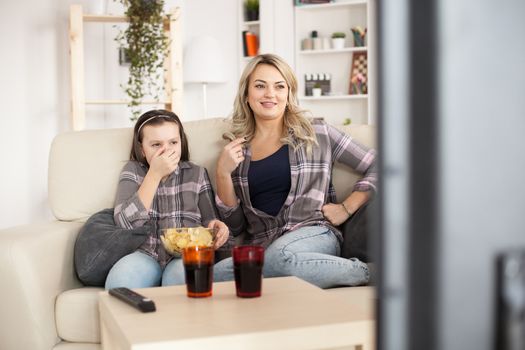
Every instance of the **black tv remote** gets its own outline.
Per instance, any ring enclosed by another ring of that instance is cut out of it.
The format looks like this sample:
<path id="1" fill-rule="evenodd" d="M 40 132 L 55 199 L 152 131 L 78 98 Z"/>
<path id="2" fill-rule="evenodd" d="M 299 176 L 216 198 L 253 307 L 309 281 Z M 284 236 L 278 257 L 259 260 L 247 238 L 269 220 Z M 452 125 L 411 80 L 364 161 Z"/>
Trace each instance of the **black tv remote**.
<path id="1" fill-rule="evenodd" d="M 117 288 L 113 288 L 109 290 L 109 294 L 114 296 L 123 301 L 136 308 L 142 312 L 152 312 L 156 310 L 154 302 L 150 299 L 128 288 L 122 287 Z"/>

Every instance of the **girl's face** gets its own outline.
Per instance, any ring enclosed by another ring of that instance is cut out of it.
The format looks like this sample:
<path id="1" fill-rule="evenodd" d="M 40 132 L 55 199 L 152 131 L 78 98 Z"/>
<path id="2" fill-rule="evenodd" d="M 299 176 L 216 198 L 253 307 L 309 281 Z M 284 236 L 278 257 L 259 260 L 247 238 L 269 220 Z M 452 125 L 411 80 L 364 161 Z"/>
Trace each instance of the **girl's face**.
<path id="1" fill-rule="evenodd" d="M 143 136 L 141 146 L 143 156 L 144 156 L 149 164 L 151 164 L 151 160 L 157 151 L 162 148 L 163 152 L 167 152 L 168 155 L 174 153 L 180 161 L 181 151 L 181 142 L 179 128 L 175 122 L 163 122 L 162 124 L 150 125 L 145 125 L 141 131 Z"/>
<path id="2" fill-rule="evenodd" d="M 249 82 L 247 99 L 256 119 L 261 119 L 265 120 L 282 118 L 284 114 L 287 102 L 289 88 L 284 78 L 281 74 L 274 66 L 266 64 L 259 64 L 251 75 Z"/>

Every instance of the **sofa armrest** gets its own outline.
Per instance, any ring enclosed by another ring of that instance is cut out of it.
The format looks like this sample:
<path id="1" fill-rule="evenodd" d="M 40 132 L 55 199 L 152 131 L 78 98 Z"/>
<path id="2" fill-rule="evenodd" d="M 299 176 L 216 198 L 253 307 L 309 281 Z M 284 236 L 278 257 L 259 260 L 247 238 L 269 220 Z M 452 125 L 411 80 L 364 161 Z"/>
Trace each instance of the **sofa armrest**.
<path id="1" fill-rule="evenodd" d="M 0 297 L 2 301 L 2 313 L 0 313 L 0 349 L 51 349 L 59 340 L 56 330 L 55 315 L 55 301 L 57 296 L 64 291 L 82 286 L 75 274 L 73 260 L 74 244 L 79 230 L 83 224 L 76 222 L 64 222 L 57 221 L 48 223 L 21 226 L 0 230 L 0 280 L 2 284 L 0 291 Z"/>

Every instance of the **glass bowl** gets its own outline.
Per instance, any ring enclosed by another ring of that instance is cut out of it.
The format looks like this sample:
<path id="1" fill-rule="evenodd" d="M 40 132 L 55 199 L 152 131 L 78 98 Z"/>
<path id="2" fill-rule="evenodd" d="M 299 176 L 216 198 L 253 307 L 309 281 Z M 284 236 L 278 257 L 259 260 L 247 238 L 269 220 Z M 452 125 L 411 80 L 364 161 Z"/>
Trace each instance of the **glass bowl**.
<path id="1" fill-rule="evenodd" d="M 185 247 L 198 246 L 210 247 L 214 245 L 215 234 L 214 230 L 203 227 L 193 227 L 189 228 L 171 228 L 163 229 L 160 238 L 165 249 L 169 254 L 181 256 L 182 251 Z"/>

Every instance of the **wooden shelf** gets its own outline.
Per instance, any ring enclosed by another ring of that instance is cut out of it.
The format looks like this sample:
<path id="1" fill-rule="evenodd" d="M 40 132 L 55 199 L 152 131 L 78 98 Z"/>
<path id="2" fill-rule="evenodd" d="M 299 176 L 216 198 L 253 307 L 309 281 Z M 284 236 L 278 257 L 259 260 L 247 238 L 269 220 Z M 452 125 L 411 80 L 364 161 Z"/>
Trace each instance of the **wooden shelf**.
<path id="1" fill-rule="evenodd" d="M 245 21 L 244 20 L 243 25 L 249 27 L 258 26 L 260 25 L 260 21 L 258 20 L 256 21 Z"/>
<path id="2" fill-rule="evenodd" d="M 305 55 L 326 54 L 344 53 L 359 52 L 365 52 L 368 50 L 367 47 L 346 47 L 348 48 L 338 49 L 334 49 L 312 50 L 303 50 L 299 51 L 300 54 Z"/>
<path id="3" fill-rule="evenodd" d="M 101 99 L 99 100 L 86 100 L 85 103 L 87 105 L 126 105 L 130 103 L 130 101 L 128 100 L 109 100 Z M 169 104 L 172 102 L 168 101 L 144 100 L 140 102 L 142 103 L 140 104 L 150 105 L 165 104 Z"/>
<path id="4" fill-rule="evenodd" d="M 129 22 L 128 18 L 126 16 L 120 15 L 110 15 L 112 14 L 103 15 L 83 14 L 83 21 L 85 22 L 106 23 L 125 23 Z M 164 23 L 167 24 L 170 22 L 170 19 L 171 18 L 167 17 L 164 19 Z"/>
<path id="5" fill-rule="evenodd" d="M 84 32 L 83 28 L 84 22 L 99 23 L 128 23 L 127 17 L 119 15 L 96 15 L 83 13 L 82 5 L 74 4 L 70 6 L 70 20 L 69 27 L 71 82 L 71 113 L 73 130 L 82 130 L 85 126 L 85 105 L 128 105 L 128 100 L 106 100 L 102 99 L 90 100 L 85 100 L 84 82 Z M 176 7 L 164 18 L 164 31 L 170 42 L 169 54 L 164 63 L 165 77 L 165 94 L 164 101 L 141 101 L 141 104 L 164 104 L 164 108 L 180 115 L 183 109 L 182 104 L 183 85 L 182 76 L 182 43 L 180 13 L 180 8 Z"/>
<path id="6" fill-rule="evenodd" d="M 123 23 L 128 22 L 128 20 L 126 16 L 109 15 L 101 15 L 83 14 L 83 21 L 86 22 L 108 23 Z"/>

